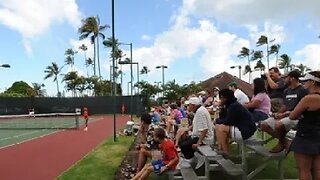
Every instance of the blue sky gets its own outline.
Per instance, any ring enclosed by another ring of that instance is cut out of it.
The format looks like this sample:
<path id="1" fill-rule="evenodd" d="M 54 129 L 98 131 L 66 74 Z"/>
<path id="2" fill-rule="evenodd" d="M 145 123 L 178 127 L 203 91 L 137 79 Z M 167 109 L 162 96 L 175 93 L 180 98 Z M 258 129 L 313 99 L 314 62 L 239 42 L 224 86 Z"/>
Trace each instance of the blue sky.
<path id="1" fill-rule="evenodd" d="M 205 80 L 223 71 L 238 75 L 238 71 L 230 69 L 230 65 L 245 65 L 246 62 L 236 57 L 242 46 L 246 46 L 258 50 L 255 46 L 255 42 L 259 36 L 263 34 L 281 44 L 280 54 L 285 53 L 292 57 L 293 63 L 303 63 L 314 69 L 320 69 L 320 39 L 316 37 L 320 34 L 319 21 L 320 13 L 317 8 L 320 4 L 318 0 L 312 0 L 307 3 L 297 0 L 283 0 L 279 2 L 274 0 L 264 1 L 245 0 L 240 2 L 233 0 L 228 1 L 220 0 L 137 0 L 133 1 L 123 0 L 115 0 L 115 24 L 116 38 L 125 43 L 133 42 L 133 61 L 140 62 L 140 68 L 147 65 L 151 71 L 148 75 L 143 75 L 139 78 L 150 82 L 161 81 L 161 72 L 154 67 L 163 64 L 169 67 L 165 72 L 165 81 L 174 80 L 181 84 Z M 68 48 L 76 48 L 83 43 L 90 45 L 88 41 L 79 42 L 77 29 L 80 25 L 80 20 L 86 17 L 99 15 L 102 24 L 111 25 L 111 0 L 57 0 L 53 1 L 33 0 L 25 0 L 23 4 L 18 0 L 0 0 L 0 32 L 1 36 L 0 51 L 0 64 L 7 63 L 11 65 L 10 69 L 1 68 L 0 93 L 10 86 L 15 81 L 22 80 L 30 84 L 34 82 L 45 84 L 48 95 L 56 95 L 55 83 L 50 79 L 44 80 L 44 69 L 54 61 L 60 65 L 64 63 L 64 51 Z M 109 79 L 109 50 L 102 47 L 100 57 L 103 77 Z M 86 74 L 83 53 L 77 53 L 76 58 L 76 68 L 80 74 Z M 129 79 L 129 67 L 123 66 L 125 72 L 123 88 L 126 93 Z M 111 29 L 107 29 L 104 33 L 107 37 L 111 36 Z M 123 46 L 124 53 L 129 54 L 129 46 Z M 271 65 L 275 64 L 275 59 L 271 56 Z M 66 66 L 64 73 L 68 71 Z"/>

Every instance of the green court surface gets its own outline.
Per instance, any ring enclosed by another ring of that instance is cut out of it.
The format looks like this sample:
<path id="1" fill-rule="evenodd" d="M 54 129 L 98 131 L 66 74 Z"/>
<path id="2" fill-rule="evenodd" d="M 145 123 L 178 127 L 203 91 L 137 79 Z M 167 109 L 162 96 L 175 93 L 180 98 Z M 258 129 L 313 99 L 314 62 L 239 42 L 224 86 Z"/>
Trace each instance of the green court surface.
<path id="1" fill-rule="evenodd" d="M 16 129 L 12 130 L 4 129 L 0 129 L 0 148 L 19 143 L 35 138 L 52 133 L 56 131 L 58 131 L 58 129 L 22 129 L 18 130 Z"/>
<path id="2" fill-rule="evenodd" d="M 0 148 L 20 143 L 29 140 L 50 134 L 60 130 L 69 129 L 73 129 L 77 127 L 77 122 L 79 125 L 83 124 L 82 118 L 79 118 L 73 114 L 64 115 L 58 114 L 50 115 L 39 115 L 35 117 L 24 116 L 16 117 L 10 117 L 0 118 Z"/>

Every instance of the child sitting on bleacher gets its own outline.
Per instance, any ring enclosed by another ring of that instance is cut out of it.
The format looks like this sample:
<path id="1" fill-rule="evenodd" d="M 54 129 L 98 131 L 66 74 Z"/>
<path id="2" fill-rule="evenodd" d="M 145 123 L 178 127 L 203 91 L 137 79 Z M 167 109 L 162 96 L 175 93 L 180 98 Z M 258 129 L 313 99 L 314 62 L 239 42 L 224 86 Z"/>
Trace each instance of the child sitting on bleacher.
<path id="1" fill-rule="evenodd" d="M 140 180 L 147 179 L 151 172 L 154 172 L 158 174 L 161 174 L 166 171 L 171 170 L 175 170 L 177 165 L 179 161 L 179 156 L 173 142 L 170 140 L 166 138 L 166 134 L 164 129 L 160 128 L 156 128 L 154 132 L 154 140 L 160 143 L 160 148 L 162 156 L 162 157 L 163 158 L 154 160 L 150 163 L 145 165 L 143 169 L 135 175 L 132 180 Z"/>

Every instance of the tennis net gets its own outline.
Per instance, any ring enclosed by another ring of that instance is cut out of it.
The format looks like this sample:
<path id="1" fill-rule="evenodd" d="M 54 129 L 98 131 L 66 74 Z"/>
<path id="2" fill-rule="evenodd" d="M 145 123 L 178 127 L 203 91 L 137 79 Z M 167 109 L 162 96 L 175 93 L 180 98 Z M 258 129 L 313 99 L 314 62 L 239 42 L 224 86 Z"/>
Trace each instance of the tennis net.
<path id="1" fill-rule="evenodd" d="M 75 129 L 79 127 L 79 114 L 75 113 L 48 113 L 44 114 L 37 114 L 31 115 L 27 114 L 21 115 L 4 115 L 0 116 L 0 129 Z"/>

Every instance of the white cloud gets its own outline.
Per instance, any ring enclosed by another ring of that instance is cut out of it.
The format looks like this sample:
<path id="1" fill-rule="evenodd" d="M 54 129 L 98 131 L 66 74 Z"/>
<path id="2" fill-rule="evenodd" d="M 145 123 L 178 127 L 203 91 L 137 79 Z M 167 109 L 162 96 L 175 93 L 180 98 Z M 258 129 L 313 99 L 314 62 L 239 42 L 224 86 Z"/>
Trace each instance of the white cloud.
<path id="1" fill-rule="evenodd" d="M 301 63 L 301 62 L 313 70 L 320 70 L 320 53 L 319 55 L 320 49 L 320 45 L 318 44 L 309 44 L 304 47 L 304 48 L 300 50 L 295 52 L 296 60 L 294 63 L 297 64 Z"/>
<path id="2" fill-rule="evenodd" d="M 262 22 L 266 20 L 270 20 L 278 22 L 285 20 L 289 18 L 294 18 L 298 15 L 303 15 L 307 16 L 316 20 L 320 17 L 320 11 L 317 9 L 320 5 L 320 1 L 309 1 L 306 3 L 300 0 L 280 0 L 282 1 L 274 0 L 265 1 L 249 0 L 227 0 L 229 1 L 221 0 L 183 0 L 183 6 L 187 9 L 189 9 L 191 14 L 200 17 L 204 16 L 208 17 L 214 17 L 222 21 L 231 21 L 235 23 L 244 24 L 254 24 Z"/>
<path id="3" fill-rule="evenodd" d="M 56 0 L 52 1 L 34 0 L 23 0 L 23 4 L 21 0 L 0 0 L 0 23 L 10 28 L 19 32 L 23 37 L 23 42 L 27 52 L 31 54 L 31 47 L 29 41 L 36 36 L 46 32 L 53 23 L 60 23 L 66 21 L 71 24 L 75 27 L 78 27 L 80 23 L 80 18 L 81 14 L 78 10 L 78 7 L 75 0 Z"/>
<path id="4" fill-rule="evenodd" d="M 145 41 L 147 41 L 151 40 L 151 36 L 147 35 L 142 35 L 141 39 Z"/>
<path id="5" fill-rule="evenodd" d="M 181 19 L 179 15 L 176 18 L 176 24 L 169 30 L 157 35 L 153 46 L 149 47 L 145 47 L 134 50 L 134 57 L 140 60 L 141 66 L 145 65 L 152 69 L 161 64 L 168 65 L 174 61 L 174 60 L 194 57 L 200 50 L 204 52 L 202 56 L 198 59 L 206 75 L 213 75 L 227 69 L 236 63 L 232 58 L 233 55 L 237 55 L 242 46 L 249 46 L 249 41 L 238 37 L 234 34 L 222 32 L 218 31 L 214 24 L 207 20 L 200 20 L 197 27 L 189 27 L 180 21 Z M 182 17 L 186 19 L 185 23 L 190 20 L 186 17 Z"/>
<path id="6" fill-rule="evenodd" d="M 285 41 L 286 36 L 284 27 L 277 24 L 272 24 L 272 23 L 268 21 L 264 23 L 263 26 L 262 30 L 260 30 L 258 25 L 249 24 L 245 25 L 249 32 L 249 37 L 250 37 L 253 44 L 255 44 L 258 39 L 261 35 L 265 35 L 269 38 L 269 42 L 270 40 L 274 40 L 274 43 L 278 43 L 280 44 Z"/>

